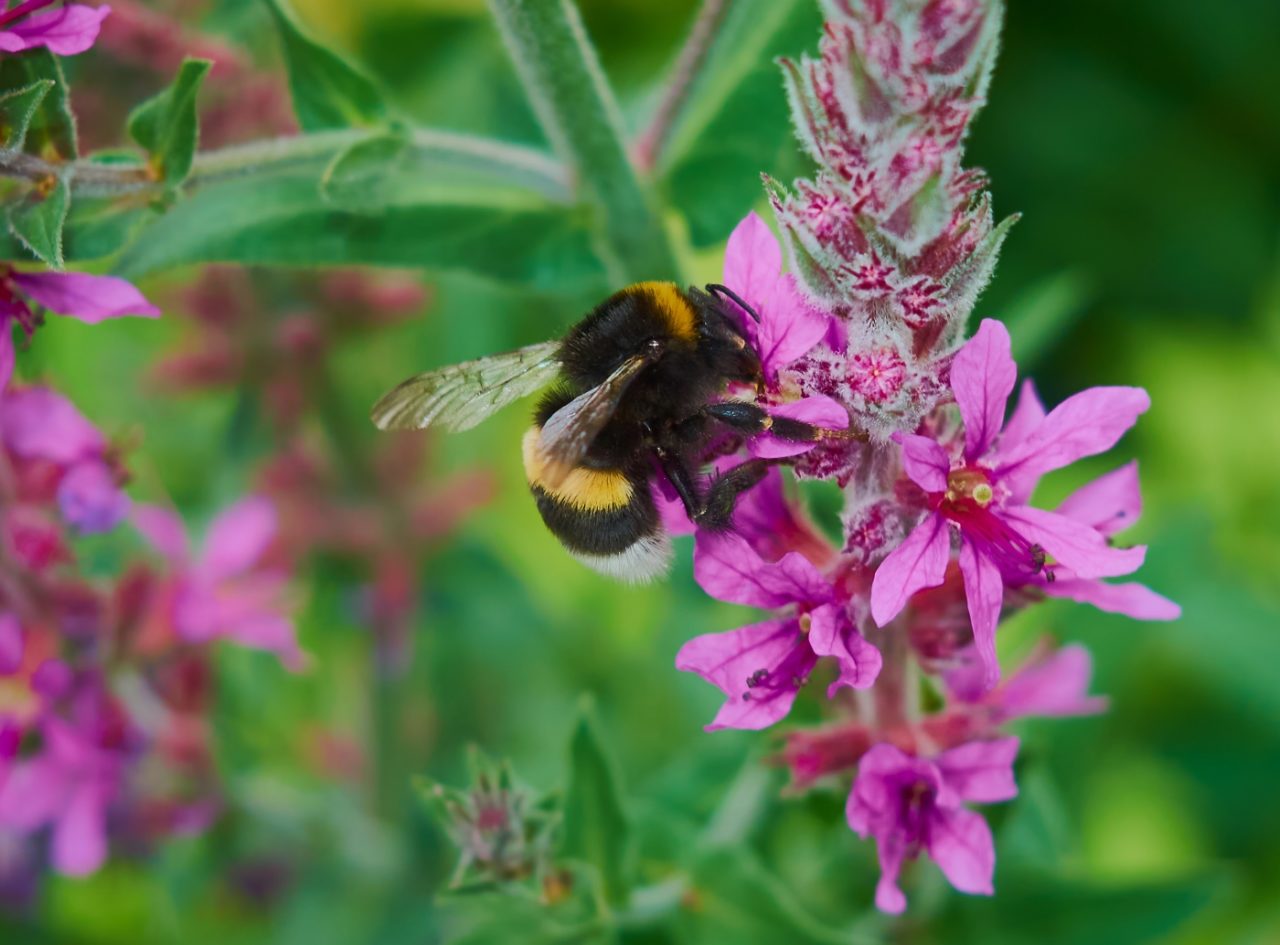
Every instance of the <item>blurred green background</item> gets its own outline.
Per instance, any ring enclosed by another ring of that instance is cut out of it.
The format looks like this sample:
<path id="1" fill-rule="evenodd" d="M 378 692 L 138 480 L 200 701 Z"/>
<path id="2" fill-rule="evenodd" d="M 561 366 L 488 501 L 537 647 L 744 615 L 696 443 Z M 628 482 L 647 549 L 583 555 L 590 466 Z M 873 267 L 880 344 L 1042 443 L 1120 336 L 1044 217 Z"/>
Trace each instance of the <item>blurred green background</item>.
<path id="1" fill-rule="evenodd" d="M 672 922 L 624 930 L 626 943 L 902 941 L 961 943 L 1261 943 L 1280 941 L 1280 493 L 1280 9 L 1272 0 L 1083 0 L 1064 5 L 1012 0 L 989 104 L 974 126 L 966 163 L 988 169 L 998 214 L 1022 212 L 978 313 L 1010 322 L 1021 363 L 1051 403 L 1086 385 L 1145 385 L 1155 405 L 1114 453 L 1047 483 L 1043 501 L 1132 456 L 1139 457 L 1148 505 L 1134 537 L 1152 545 L 1142 579 L 1185 606 L 1176 624 L 1142 624 L 1061 602 L 1019 616 L 1001 638 L 1012 653 L 1043 632 L 1089 645 L 1111 713 L 1097 718 L 1026 724 L 1018 801 L 988 810 L 998 838 L 997 897 L 980 901 L 951 892 L 931 865 L 915 870 L 908 916 L 890 923 L 871 913 L 875 852 L 846 830 L 840 793 L 779 797 L 785 775 L 758 762 L 777 748 L 776 734 L 703 733 L 719 701 L 711 687 L 671 666 L 685 638 L 743 623 L 740 611 L 707 600 L 693 582 L 686 539 L 670 583 L 623 589 L 575 565 L 539 525 L 518 466 L 524 410 L 511 409 L 480 429 L 430 444 L 434 472 L 493 470 L 496 496 L 436 547 L 421 569 L 412 649 L 395 673 L 379 675 L 359 617 L 357 576 L 322 560 L 298 582 L 306 593 L 301 642 L 315 656 L 311 671 L 293 676 L 269 657 L 223 648 L 215 723 L 231 811 L 206 838 L 173 841 L 142 861 L 119 860 L 89 880 L 54 879 L 34 916 L 11 927 L 4 941 L 353 943 L 607 941 L 590 929 L 557 939 L 532 909 L 481 896 L 461 905 L 438 898 L 456 855 L 413 795 L 411 774 L 462 785 L 468 743 L 512 761 L 521 780 L 544 790 L 564 786 L 569 737 L 582 694 L 591 694 L 628 801 L 640 878 L 658 885 L 679 869 L 700 893 L 675 905 Z M 235 392 L 170 399 L 106 379 L 135 375 L 188 330 L 179 314 L 156 323 L 48 326 L 31 355 L 107 430 L 141 430 L 146 440 L 132 458 L 140 496 L 169 495 L 198 517 L 247 488 L 272 434 L 237 427 Z M 374 73 L 405 112 L 424 123 L 536 143 L 540 135 L 480 0 L 294 0 L 309 28 Z M 336 355 L 336 385 L 350 419 L 405 373 L 553 336 L 577 317 L 599 287 L 569 295 L 494 286 L 469 275 L 429 275 L 435 298 L 422 317 L 347 345 Z M 585 22 L 635 127 L 690 20 L 691 4 L 674 0 L 581 0 Z M 786 131 L 780 84 L 762 49 L 749 109 L 663 190 L 675 202 L 696 188 L 757 188 L 756 171 L 804 172 Z M 203 22 L 271 60 L 278 53 L 257 3 L 216 4 Z M 686 274 L 696 282 L 717 274 L 725 229 L 672 220 L 686 232 Z M 304 735 L 327 732 L 358 745 L 365 764 L 344 772 L 313 763 Z M 816 45 L 818 16 L 806 7 L 779 39 L 795 55 Z M 353 421 L 354 448 L 369 448 L 374 434 Z M 145 284 L 158 293 L 185 278 L 181 273 Z M 817 718 L 817 704 L 803 704 L 792 718 Z"/>

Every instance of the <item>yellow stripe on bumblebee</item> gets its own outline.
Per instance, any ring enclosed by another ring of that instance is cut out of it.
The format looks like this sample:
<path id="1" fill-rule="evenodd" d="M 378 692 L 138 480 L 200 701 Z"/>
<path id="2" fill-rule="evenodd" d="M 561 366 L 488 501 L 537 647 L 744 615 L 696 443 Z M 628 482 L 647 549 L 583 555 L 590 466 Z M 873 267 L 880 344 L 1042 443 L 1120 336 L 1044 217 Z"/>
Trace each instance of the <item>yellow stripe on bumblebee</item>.
<path id="1" fill-rule="evenodd" d="M 542 490 L 549 496 L 582 511 L 603 511 L 622 508 L 629 504 L 633 497 L 633 485 L 622 471 L 614 470 L 600 470 L 576 466 L 556 486 L 550 486 L 544 476 L 546 463 L 539 447 L 541 427 L 535 424 L 524 435 L 522 445 L 525 472 L 529 484 Z"/>

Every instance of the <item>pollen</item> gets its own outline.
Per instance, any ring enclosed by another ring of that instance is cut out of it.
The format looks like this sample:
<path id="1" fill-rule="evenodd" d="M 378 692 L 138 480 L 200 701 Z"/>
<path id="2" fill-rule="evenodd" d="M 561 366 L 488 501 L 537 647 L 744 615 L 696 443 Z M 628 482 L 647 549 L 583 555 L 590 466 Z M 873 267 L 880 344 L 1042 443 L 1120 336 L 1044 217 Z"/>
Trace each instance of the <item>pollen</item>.
<path id="1" fill-rule="evenodd" d="M 947 484 L 946 501 L 952 505 L 985 508 L 995 499 L 995 491 L 985 471 L 977 468 L 967 467 L 952 470 L 948 476 Z"/>
<path id="2" fill-rule="evenodd" d="M 974 487 L 972 491 L 972 496 L 975 502 L 984 507 L 988 505 L 994 497 L 994 491 L 989 484 L 983 483 Z"/>

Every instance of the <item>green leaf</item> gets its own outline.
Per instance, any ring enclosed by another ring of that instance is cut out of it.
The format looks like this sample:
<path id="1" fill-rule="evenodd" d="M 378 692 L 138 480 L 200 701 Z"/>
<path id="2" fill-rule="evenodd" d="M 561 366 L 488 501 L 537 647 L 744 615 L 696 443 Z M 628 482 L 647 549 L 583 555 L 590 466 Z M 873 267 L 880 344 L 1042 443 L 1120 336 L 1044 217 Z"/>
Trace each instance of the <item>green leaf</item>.
<path id="1" fill-rule="evenodd" d="M 8 217 L 10 231 L 20 242 L 43 262 L 57 270 L 64 267 L 63 244 L 63 232 L 70 204 L 70 190 L 65 177 L 57 176 L 47 193 L 41 193 L 42 188 L 33 188 L 27 196 L 9 208 Z"/>
<path id="2" fill-rule="evenodd" d="M 779 56 L 797 54 L 815 45 L 821 29 L 821 14 L 813 0 L 739 0 L 726 18 L 662 158 L 660 172 L 671 203 L 686 216 L 694 246 L 717 244 L 761 197 L 759 180 L 762 171 L 785 181 L 806 172 L 806 165 L 792 132 L 782 77 L 773 60 Z"/>
<path id="3" fill-rule="evenodd" d="M 198 139 L 198 119 L 196 109 L 196 97 L 202 81 L 212 64 L 209 60 L 186 58 L 182 64 L 172 85 L 136 108 L 128 118 L 128 132 L 149 154 L 152 164 L 161 179 L 172 185 L 180 184 L 189 175 Z"/>
<path id="4" fill-rule="evenodd" d="M 68 87 L 58 59 L 46 49 L 39 48 L 16 55 L 0 54 L 0 88 L 27 88 L 38 83 L 51 83 L 37 105 L 33 106 L 26 120 L 27 126 L 23 144 L 24 150 L 50 160 L 72 160 L 78 155 L 78 147 L 74 116 L 70 110 Z"/>
<path id="5" fill-rule="evenodd" d="M 1086 278 L 1078 273 L 1064 272 L 1035 283 L 1016 296 L 1004 312 L 1004 319 L 1009 327 L 1013 342 L 1013 356 L 1024 372 L 1042 359 L 1085 312 L 1090 293 Z"/>
<path id="6" fill-rule="evenodd" d="M 678 919 L 682 941 L 707 945 L 851 945 L 860 941 L 848 931 L 827 927 L 813 917 L 779 878 L 770 873 L 751 851 L 740 847 L 725 847 L 708 850 L 695 860 L 690 871 L 690 886 L 684 897 L 686 903 Z"/>
<path id="7" fill-rule="evenodd" d="M 469 272 L 498 280 L 564 292 L 603 283 L 603 268 L 592 252 L 587 228 L 578 208 L 551 206 L 536 196 L 495 183 L 415 174 L 396 188 L 396 199 L 374 215 L 353 213 L 326 201 L 320 191 L 317 173 L 295 172 L 237 178 L 201 187 L 145 228 L 123 254 L 116 268 L 129 279 L 174 266 L 212 261 L 302 266 L 368 264 Z"/>
<path id="8" fill-rule="evenodd" d="M 267 0 L 280 34 L 295 112 L 302 128 L 306 131 L 376 125 L 385 117 L 386 107 L 380 92 L 371 80 L 338 55 L 305 35 L 279 0 Z"/>
<path id="9" fill-rule="evenodd" d="M 29 126 L 45 96 L 55 86 L 51 79 L 41 79 L 23 88 L 9 91 L 0 96 L 0 137 L 4 148 L 18 150 L 22 148 Z"/>
<path id="10" fill-rule="evenodd" d="M 564 803 L 562 855 L 591 864 L 599 873 L 606 898 L 615 903 L 624 901 L 627 890 L 627 864 L 629 841 L 629 823 L 625 813 L 615 766 L 598 727 L 590 701 L 583 701 L 570 744 L 570 769 Z"/>
<path id="11" fill-rule="evenodd" d="M 999 879 L 996 897 L 986 900 L 956 896 L 937 925 L 940 931 L 945 929 L 948 942 L 988 945 L 1019 945 L 1032 941 L 1041 945 L 1124 945 L 1162 940 L 1208 904 L 1226 885 L 1223 874 L 1198 875 L 1170 883 L 1116 886 L 1042 874 L 1015 874 Z"/>
<path id="12" fill-rule="evenodd" d="M 405 167 L 410 158 L 410 143 L 405 134 L 393 133 L 364 139 L 337 154 L 322 174 L 320 186 L 322 196 L 335 205 L 356 211 L 384 206 L 394 199 L 397 176 Z"/>

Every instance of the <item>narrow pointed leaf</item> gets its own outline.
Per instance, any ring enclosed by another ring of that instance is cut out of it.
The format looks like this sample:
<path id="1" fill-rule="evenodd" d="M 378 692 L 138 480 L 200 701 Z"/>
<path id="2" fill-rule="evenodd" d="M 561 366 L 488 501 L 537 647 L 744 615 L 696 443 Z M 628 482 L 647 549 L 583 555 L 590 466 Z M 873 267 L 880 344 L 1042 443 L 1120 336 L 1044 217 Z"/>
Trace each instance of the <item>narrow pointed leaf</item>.
<path id="1" fill-rule="evenodd" d="M 0 98 L 0 142 L 5 149 L 20 150 L 23 146 L 28 129 L 46 95 L 54 87 L 54 82 L 46 77 L 21 88 L 5 92 Z"/>
<path id="2" fill-rule="evenodd" d="M 212 64 L 209 60 L 187 58 L 183 63 L 172 85 L 135 109 L 128 119 L 129 134 L 149 153 L 151 163 L 160 178 L 172 185 L 180 184 L 189 174 L 198 140 L 198 119 L 196 109 L 196 97 L 202 81 Z"/>
<path id="3" fill-rule="evenodd" d="M 10 231 L 20 243 L 43 262 L 57 270 L 64 267 L 63 242 L 63 232 L 70 204 L 70 193 L 66 178 L 56 177 L 45 194 L 44 188 L 35 188 L 24 198 L 9 208 L 8 219 Z"/>
<path id="4" fill-rule="evenodd" d="M 78 149 L 75 121 L 69 106 L 68 87 L 58 58 L 46 49 L 40 48 L 27 51 L 16 55 L 0 54 L 0 88 L 7 89 L 25 88 L 37 83 L 48 82 L 52 84 L 27 116 L 27 126 L 23 150 L 51 160 L 69 160 L 77 157 Z"/>
<path id="5" fill-rule="evenodd" d="M 629 825 L 624 809 L 615 767 L 589 704 L 584 704 L 571 740 L 569 780 L 565 797 L 562 854 L 589 864 L 599 872 L 606 897 L 613 902 L 623 901 L 627 890 L 627 856 L 629 844 Z"/>
<path id="6" fill-rule="evenodd" d="M 318 266 L 360 264 L 419 267 L 427 270 L 468 272 L 505 282 L 537 286 L 560 292 L 603 285 L 603 268 L 593 251 L 583 213 L 578 208 L 550 205 L 538 195 L 502 186 L 490 177 L 463 179 L 454 175 L 419 173 L 402 176 L 393 201 L 381 205 L 376 213 L 356 213 L 328 202 L 321 193 L 318 172 L 296 171 L 231 179 L 199 188 L 144 229 L 118 260 L 117 272 L 131 279 L 175 266 L 213 261 L 268 265 Z"/>
<path id="7" fill-rule="evenodd" d="M 295 112 L 302 128 L 308 131 L 325 129 L 376 125 L 385 117 L 386 107 L 380 92 L 373 81 L 337 54 L 306 35 L 280 0 L 267 0 L 280 34 Z"/>

